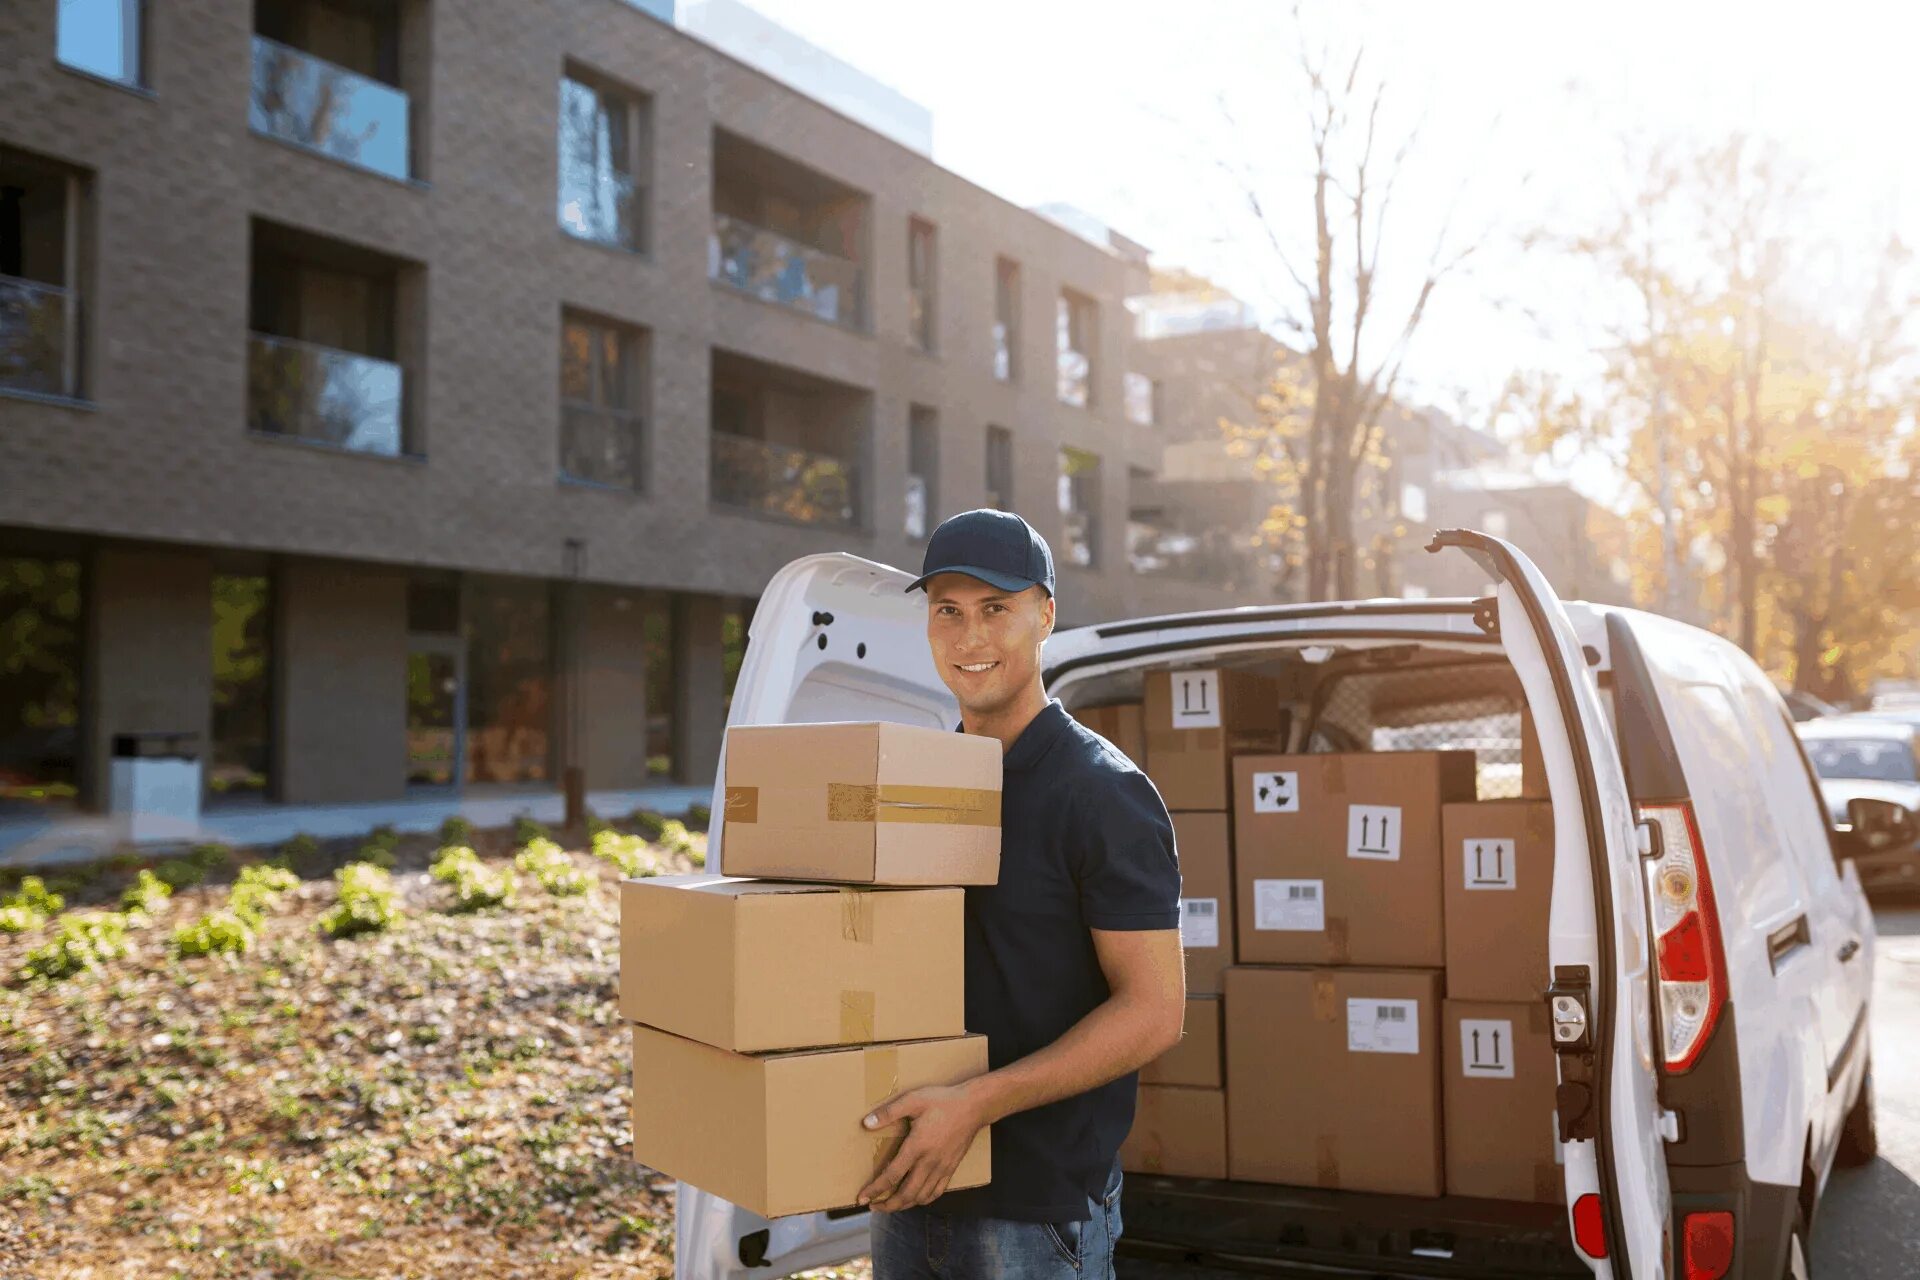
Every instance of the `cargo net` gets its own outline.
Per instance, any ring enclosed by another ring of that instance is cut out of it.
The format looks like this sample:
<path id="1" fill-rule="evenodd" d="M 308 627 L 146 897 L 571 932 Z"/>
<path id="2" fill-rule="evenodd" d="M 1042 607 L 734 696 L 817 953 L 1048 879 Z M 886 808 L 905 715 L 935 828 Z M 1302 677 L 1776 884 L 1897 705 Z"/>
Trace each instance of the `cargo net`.
<path id="1" fill-rule="evenodd" d="M 1329 671 L 1318 686 L 1305 749 L 1310 752 L 1369 752 L 1471 750 L 1476 754 L 1477 794 L 1482 799 L 1515 798 L 1521 796 L 1521 692 L 1511 668 L 1502 661 L 1411 664 L 1386 670 Z"/>

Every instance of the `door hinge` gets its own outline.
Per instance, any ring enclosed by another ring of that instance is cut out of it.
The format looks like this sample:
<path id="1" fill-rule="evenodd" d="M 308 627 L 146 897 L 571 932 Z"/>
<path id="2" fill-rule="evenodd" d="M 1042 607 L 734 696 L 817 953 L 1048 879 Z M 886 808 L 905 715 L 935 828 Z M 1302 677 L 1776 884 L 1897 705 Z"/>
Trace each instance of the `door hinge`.
<path id="1" fill-rule="evenodd" d="M 1597 1136 L 1597 1117 L 1594 1102 L 1595 1053 L 1590 999 L 1591 975 L 1587 966 L 1556 966 L 1553 983 L 1547 993 L 1554 1049 L 1559 1061 L 1560 1082 L 1555 1090 L 1560 1142 L 1591 1140 Z"/>

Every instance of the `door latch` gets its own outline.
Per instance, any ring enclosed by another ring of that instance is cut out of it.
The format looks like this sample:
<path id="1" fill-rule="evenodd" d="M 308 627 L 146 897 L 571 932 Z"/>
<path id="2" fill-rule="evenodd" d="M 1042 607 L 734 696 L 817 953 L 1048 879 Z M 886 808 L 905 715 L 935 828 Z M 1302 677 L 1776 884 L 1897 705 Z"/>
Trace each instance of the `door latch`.
<path id="1" fill-rule="evenodd" d="M 1556 966 L 1553 981 L 1547 992 L 1553 1047 L 1558 1058 L 1560 1081 L 1555 1092 L 1560 1142 L 1591 1140 L 1597 1136 L 1597 1121 L 1594 1103 L 1594 1032 L 1591 1015 L 1591 973 L 1586 966 Z"/>

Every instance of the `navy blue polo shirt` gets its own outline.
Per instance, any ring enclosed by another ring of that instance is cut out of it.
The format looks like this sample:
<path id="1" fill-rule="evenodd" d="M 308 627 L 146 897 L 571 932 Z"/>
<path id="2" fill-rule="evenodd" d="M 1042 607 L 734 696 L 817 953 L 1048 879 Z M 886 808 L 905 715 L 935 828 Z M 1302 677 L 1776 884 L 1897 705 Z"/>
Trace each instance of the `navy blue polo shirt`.
<path id="1" fill-rule="evenodd" d="M 990 1066 L 1000 1068 L 1050 1045 L 1110 996 L 1090 930 L 1177 930 L 1180 882 L 1170 816 L 1153 785 L 1120 750 L 1072 718 L 1055 699 L 1026 727 L 1005 754 L 999 883 L 965 889 L 965 1027 L 988 1037 Z M 1059 1224 L 1086 1219 L 1090 1199 L 1103 1195 L 1134 1114 L 1137 1074 L 1129 1074 L 1083 1094 L 1007 1117 L 992 1127 L 992 1181 L 985 1187 L 950 1192 L 935 1203 L 941 1212 Z"/>

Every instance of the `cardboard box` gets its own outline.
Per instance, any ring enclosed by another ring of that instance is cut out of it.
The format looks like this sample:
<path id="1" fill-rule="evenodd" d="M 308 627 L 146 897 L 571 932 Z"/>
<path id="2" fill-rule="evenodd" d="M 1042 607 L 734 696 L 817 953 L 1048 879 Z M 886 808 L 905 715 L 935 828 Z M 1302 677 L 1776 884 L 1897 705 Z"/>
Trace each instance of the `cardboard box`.
<path id="1" fill-rule="evenodd" d="M 1234 669 L 1206 669 L 1148 673 L 1143 686 L 1147 771 L 1169 810 L 1229 810 L 1229 758 L 1239 751 L 1275 751 L 1283 749 L 1285 724 L 1279 703 L 1279 686 L 1273 679 Z"/>
<path id="2" fill-rule="evenodd" d="M 1559 1204 L 1565 1201 L 1563 1161 L 1555 1112 L 1557 1069 L 1551 1040 L 1548 1009 L 1543 1000 L 1522 1004 L 1459 1001 L 1445 1000 L 1443 1049 L 1445 1054 L 1444 1103 L 1447 1190 L 1454 1195 Z"/>
<path id="3" fill-rule="evenodd" d="M 1221 1090 L 1143 1085 L 1138 1092 L 1134 1124 L 1120 1150 L 1121 1167 L 1125 1172 L 1179 1177 L 1226 1178 L 1228 1169 L 1225 1095 Z"/>
<path id="4" fill-rule="evenodd" d="M 956 1084 L 988 1070 L 987 1042 L 982 1036 L 747 1056 L 636 1024 L 633 1033 L 633 1156 L 637 1161 L 770 1218 L 852 1205 L 861 1189 L 892 1158 L 906 1129 L 904 1123 L 876 1133 L 865 1130 L 861 1122 L 874 1106 L 899 1093 L 922 1086 Z M 986 1184 L 990 1175 L 989 1130 L 980 1130 L 949 1184 L 955 1189 Z"/>
<path id="5" fill-rule="evenodd" d="M 1441 968 L 1446 959 L 1443 928 L 1441 804 L 1475 798 L 1475 757 L 1470 751 L 1236 757 L 1234 764 L 1237 955 L 1241 963 L 1326 964 Z"/>
<path id="6" fill-rule="evenodd" d="M 995 738 L 881 722 L 738 726 L 728 730 L 725 743 L 725 805 L 722 860 L 728 874 L 830 882 L 905 885 L 994 884 L 998 876 L 1003 748 Z"/>
<path id="7" fill-rule="evenodd" d="M 1546 800 L 1550 795 L 1546 769 L 1536 726 L 1530 711 L 1523 707 L 1521 713 L 1520 774 L 1521 798 Z"/>
<path id="8" fill-rule="evenodd" d="M 1444 896 L 1448 996 L 1453 998 L 1488 1001 L 1526 1001 L 1540 999 L 1551 982 L 1548 940 L 1554 858 L 1554 827 L 1551 803 L 1540 800 L 1507 800 L 1445 804 L 1441 821 L 1446 862 Z"/>
<path id="9" fill-rule="evenodd" d="M 723 1048 L 746 1052 L 955 1036 L 964 1034 L 964 891 L 958 888 L 864 889 L 695 875 L 626 880 L 621 886 L 621 1017 Z"/>
<path id="10" fill-rule="evenodd" d="M 1234 898 L 1230 820 L 1225 812 L 1182 812 L 1172 814 L 1181 879 L 1181 936 L 1186 969 L 1186 988 L 1189 995 L 1219 994 L 1222 972 L 1234 960 Z"/>
<path id="11" fill-rule="evenodd" d="M 1222 1021 L 1221 998 L 1217 996 L 1189 997 L 1186 1003 L 1183 1039 L 1178 1045 L 1140 1070 L 1140 1084 L 1217 1089 L 1223 1087 Z"/>
<path id="12" fill-rule="evenodd" d="M 1141 703 L 1135 702 L 1085 708 L 1074 712 L 1075 718 L 1116 746 L 1142 771 L 1146 771 L 1146 759 L 1144 729 L 1144 711 Z"/>
<path id="13" fill-rule="evenodd" d="M 1440 1122 L 1441 975 L 1434 970 L 1235 968 L 1226 973 L 1226 1034 L 1229 1171 L 1234 1180 L 1420 1196 L 1439 1196 L 1444 1190 Z"/>

